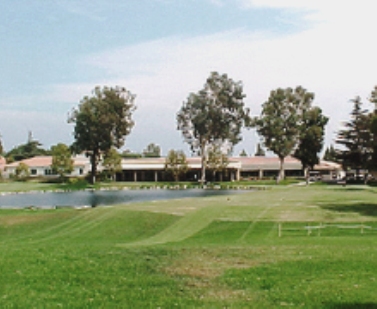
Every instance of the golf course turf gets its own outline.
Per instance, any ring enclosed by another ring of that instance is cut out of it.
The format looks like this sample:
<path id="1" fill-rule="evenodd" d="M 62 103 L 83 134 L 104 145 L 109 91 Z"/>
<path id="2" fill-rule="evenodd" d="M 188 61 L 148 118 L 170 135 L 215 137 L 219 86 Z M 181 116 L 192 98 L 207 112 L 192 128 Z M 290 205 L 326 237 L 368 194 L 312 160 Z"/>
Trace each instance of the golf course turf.
<path id="1" fill-rule="evenodd" d="M 377 189 L 365 186 L 275 186 L 268 190 L 249 192 L 237 195 L 163 201 L 84 209 L 67 209 L 45 210 L 36 209 L 0 210 L 0 308 L 303 308 L 377 308 Z"/>

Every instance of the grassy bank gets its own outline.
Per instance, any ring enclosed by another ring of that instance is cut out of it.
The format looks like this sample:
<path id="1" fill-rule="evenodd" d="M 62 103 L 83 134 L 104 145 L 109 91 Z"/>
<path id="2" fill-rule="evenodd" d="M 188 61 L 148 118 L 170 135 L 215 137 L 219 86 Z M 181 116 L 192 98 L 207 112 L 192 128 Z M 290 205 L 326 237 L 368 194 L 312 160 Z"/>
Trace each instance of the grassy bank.
<path id="1" fill-rule="evenodd" d="M 197 182 L 99 182 L 94 185 L 89 184 L 86 180 L 73 179 L 65 183 L 50 183 L 39 180 L 22 182 L 12 181 L 0 182 L 0 193 L 9 192 L 47 191 L 66 190 L 66 191 L 71 190 L 100 189 L 122 189 L 126 188 L 131 189 L 156 188 L 197 188 L 202 186 Z M 275 180 L 259 180 L 257 181 L 222 182 L 216 183 L 207 183 L 205 187 L 212 188 L 220 188 L 224 189 L 231 188 L 241 188 L 273 186 L 277 185 Z M 292 179 L 288 179 L 281 182 L 279 185 L 283 186 L 297 184 L 300 180 Z"/>
<path id="2" fill-rule="evenodd" d="M 377 256 L 377 189 L 361 186 L 357 187 L 315 186 L 311 187 L 275 187 L 270 190 L 253 192 L 240 195 L 158 202 L 81 210 L 0 210 L 0 308 L 283 308 L 377 308 L 375 260 Z M 308 227 L 324 227 L 320 230 L 314 229 L 308 234 Z M 279 226 L 282 232 L 279 238 Z"/>

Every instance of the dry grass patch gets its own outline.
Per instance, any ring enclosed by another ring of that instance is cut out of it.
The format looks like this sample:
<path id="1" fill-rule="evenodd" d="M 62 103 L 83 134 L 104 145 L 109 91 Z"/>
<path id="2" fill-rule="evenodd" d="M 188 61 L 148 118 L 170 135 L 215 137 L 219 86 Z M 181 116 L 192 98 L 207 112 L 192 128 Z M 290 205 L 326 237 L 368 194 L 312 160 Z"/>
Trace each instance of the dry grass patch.
<path id="1" fill-rule="evenodd" d="M 14 216 L 0 217 L 0 225 L 7 227 L 18 225 L 33 223 L 41 221 L 43 221 L 46 219 L 45 216 L 30 216 L 24 215 L 26 216 Z"/>
<path id="2" fill-rule="evenodd" d="M 67 213 L 63 215 L 62 213 L 57 214 L 56 211 L 50 212 L 51 213 L 47 213 L 44 211 L 38 211 L 28 210 L 28 213 L 19 213 L 19 211 L 15 211 L 15 215 L 0 216 L 0 225 L 2 225 L 6 227 L 19 225 L 32 224 L 42 222 L 46 222 L 54 218 L 58 217 L 62 219 L 66 218 L 69 214 Z M 39 213 L 36 212 L 41 212 Z"/>
<path id="3" fill-rule="evenodd" d="M 230 268 L 247 268 L 255 266 L 257 263 L 250 260 L 246 260 L 241 258 L 236 259 L 224 258 L 219 258 L 207 256 L 207 257 L 185 259 L 177 262 L 171 266 L 170 266 L 165 270 L 171 275 L 186 276 L 196 278 L 203 278 L 212 279 L 222 275 L 224 271 Z"/>
<path id="4" fill-rule="evenodd" d="M 193 293 L 198 298 L 204 301 L 218 301 L 251 300 L 251 296 L 246 291 L 242 290 L 232 289 L 224 285 L 219 278 L 229 269 L 247 269 L 259 265 L 257 261 L 243 257 L 218 256 L 215 252 L 208 251 L 198 252 L 196 250 L 185 252 L 183 257 L 174 261 L 171 265 L 168 266 L 163 270 L 172 277 L 178 277 L 183 280 L 185 288 Z"/>

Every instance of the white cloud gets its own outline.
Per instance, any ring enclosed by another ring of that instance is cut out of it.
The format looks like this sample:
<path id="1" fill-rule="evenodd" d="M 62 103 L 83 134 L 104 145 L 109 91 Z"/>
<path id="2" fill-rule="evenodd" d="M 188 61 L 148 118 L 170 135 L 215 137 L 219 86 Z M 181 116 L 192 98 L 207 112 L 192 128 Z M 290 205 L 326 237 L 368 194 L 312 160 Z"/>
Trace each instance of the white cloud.
<path id="1" fill-rule="evenodd" d="M 211 71 L 226 73 L 233 79 L 243 81 L 247 96 L 246 100 L 254 114 L 259 113 L 261 104 L 268 98 L 269 91 L 277 87 L 293 87 L 301 85 L 316 93 L 317 103 L 331 119 L 327 136 L 328 144 L 332 140 L 341 120 L 347 119 L 351 106 L 347 101 L 357 95 L 366 98 L 376 82 L 375 75 L 377 64 L 374 60 L 377 48 L 371 39 L 371 30 L 355 11 L 355 3 L 344 4 L 340 13 L 335 15 L 339 8 L 321 1 L 313 3 L 309 1 L 271 1 L 254 0 L 249 3 L 256 6 L 279 7 L 305 9 L 315 9 L 318 17 L 324 21 L 305 31 L 287 36 L 278 37 L 267 33 L 256 33 L 238 30 L 206 36 L 190 38 L 180 37 L 166 38 L 91 55 L 85 60 L 87 64 L 104 70 L 109 79 L 100 81 L 106 84 L 122 84 L 137 94 L 136 103 L 139 107 L 140 120 L 134 132 L 140 139 L 147 127 L 144 121 L 148 119 L 148 127 L 155 127 L 147 138 L 152 142 L 154 138 L 160 138 L 168 128 L 175 129 L 175 114 L 189 93 L 200 89 Z M 166 121 L 153 117 L 156 109 L 163 111 L 160 116 L 166 115 Z M 352 11 L 357 15 L 353 21 L 347 18 Z M 73 90 L 88 88 L 87 86 L 75 86 Z M 176 141 L 167 140 L 166 144 L 171 143 L 173 148 Z M 64 89 L 63 93 L 73 93 L 67 89 Z M 154 131 L 157 137 L 152 137 Z"/>
<path id="2" fill-rule="evenodd" d="M 235 30 L 217 34 L 198 37 L 170 37 L 93 54 L 83 59 L 84 64 L 103 71 L 105 77 L 92 83 L 56 85 L 49 97 L 64 102 L 78 103 L 83 96 L 89 94 L 95 85 L 123 85 L 137 95 L 136 102 L 138 109 L 135 114 L 137 124 L 127 140 L 127 147 L 141 151 L 149 142 L 158 142 L 166 151 L 170 148 L 188 148 L 183 145 L 179 134 L 176 130 L 175 115 L 189 93 L 200 89 L 211 71 L 226 73 L 235 80 L 242 80 L 247 97 L 246 101 L 253 114 L 258 114 L 262 103 L 267 99 L 270 90 L 280 87 L 293 87 L 301 85 L 316 93 L 316 102 L 331 119 L 328 127 L 326 139 L 328 144 L 332 141 L 341 121 L 347 119 L 352 106 L 347 102 L 358 94 L 365 100 L 377 82 L 376 74 L 377 66 L 375 59 L 377 48 L 373 41 L 374 33 L 377 23 L 372 16 L 374 7 L 363 0 L 342 2 L 340 7 L 337 1 L 242 0 L 242 6 L 267 7 L 301 10 L 306 17 L 317 20 L 309 29 L 298 33 L 280 36 L 270 33 L 257 33 L 244 30 Z M 254 145 L 258 142 L 252 133 L 247 133 L 245 143 L 239 148 L 246 148 L 248 152 L 254 153 Z"/>

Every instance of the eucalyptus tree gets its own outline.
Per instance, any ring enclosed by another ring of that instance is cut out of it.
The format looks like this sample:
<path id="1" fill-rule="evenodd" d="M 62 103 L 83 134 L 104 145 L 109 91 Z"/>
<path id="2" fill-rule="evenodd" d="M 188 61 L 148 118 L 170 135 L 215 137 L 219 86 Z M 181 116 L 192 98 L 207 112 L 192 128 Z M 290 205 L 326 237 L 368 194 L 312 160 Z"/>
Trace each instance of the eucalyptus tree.
<path id="1" fill-rule="evenodd" d="M 219 145 L 213 145 L 209 148 L 207 162 L 208 169 L 212 171 L 214 182 L 216 179 L 216 173 L 220 171 L 220 181 L 222 181 L 222 174 L 226 169 L 229 163 L 228 155 L 224 153 Z"/>
<path id="2" fill-rule="evenodd" d="M 319 163 L 319 154 L 323 147 L 324 143 L 324 139 L 325 127 L 328 122 L 329 118 L 322 114 L 322 110 L 318 107 L 313 107 L 303 112 L 301 125 L 300 130 L 300 135 L 298 144 L 293 155 L 295 157 L 301 161 L 307 183 L 309 179 L 309 170 L 313 169 L 314 165 Z"/>
<path id="3" fill-rule="evenodd" d="M 238 143 L 241 139 L 241 130 L 243 126 L 250 124 L 249 110 L 245 108 L 244 99 L 243 87 L 241 82 L 236 82 L 231 79 L 225 74 L 221 75 L 216 72 L 212 72 L 208 78 L 202 90 L 197 93 L 191 93 L 183 104 L 177 115 L 178 128 L 182 133 L 184 139 L 190 146 L 193 153 L 201 154 L 201 182 L 204 183 L 206 179 L 206 165 L 209 146 L 215 143 L 228 143 L 232 146 Z"/>
<path id="4" fill-rule="evenodd" d="M 186 156 L 184 152 L 180 151 L 170 150 L 165 160 L 165 170 L 172 175 L 175 181 L 179 181 L 179 177 L 187 172 L 188 168 L 188 165 Z"/>
<path id="5" fill-rule="evenodd" d="M 123 87 L 116 86 L 115 88 L 105 86 L 102 88 L 98 86 L 93 91 L 91 96 L 85 96 L 81 101 L 77 109 L 73 110 L 68 121 L 75 124 L 74 131 L 74 136 L 75 140 L 72 147 L 75 153 L 79 153 L 84 152 L 90 158 L 91 168 L 91 182 L 94 183 L 96 179 L 97 168 L 102 156 L 108 152 L 112 147 L 119 148 L 124 145 L 125 138 L 130 132 L 135 123 L 132 119 L 132 114 L 136 108 L 134 104 L 135 95 Z"/>
<path id="6" fill-rule="evenodd" d="M 277 178 L 277 183 L 284 178 L 284 158 L 292 154 L 300 140 L 301 126 L 303 122 L 303 112 L 309 110 L 314 99 L 314 94 L 299 86 L 294 89 L 290 88 L 285 89 L 281 88 L 271 91 L 268 100 L 262 106 L 261 116 L 255 119 L 255 124 L 257 131 L 262 138 L 266 148 L 274 153 L 279 157 L 280 165 L 279 174 Z"/>

